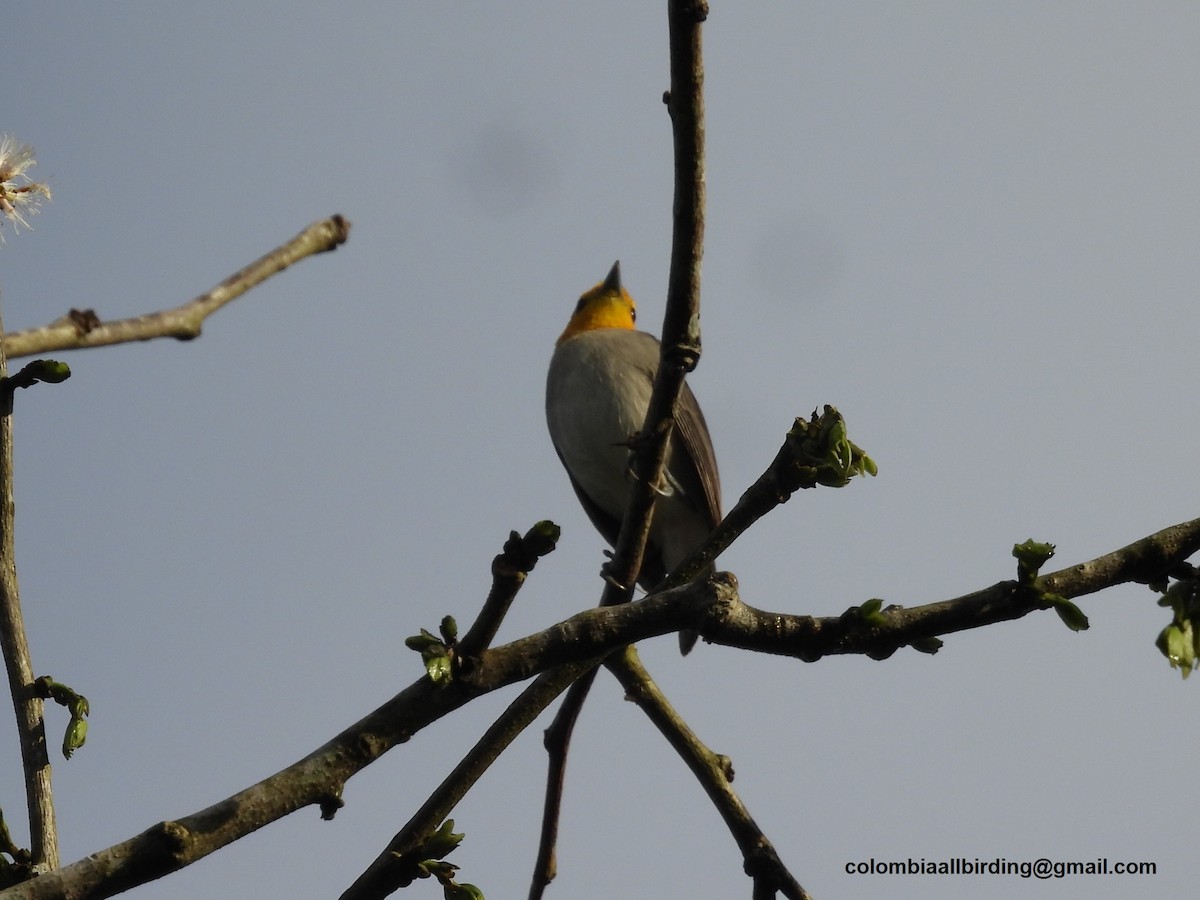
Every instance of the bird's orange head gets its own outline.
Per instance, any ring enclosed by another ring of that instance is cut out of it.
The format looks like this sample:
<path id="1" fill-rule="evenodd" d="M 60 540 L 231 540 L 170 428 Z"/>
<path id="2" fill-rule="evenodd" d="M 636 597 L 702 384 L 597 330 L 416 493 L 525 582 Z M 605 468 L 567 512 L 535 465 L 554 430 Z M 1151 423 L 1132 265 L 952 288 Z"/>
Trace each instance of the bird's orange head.
<path id="1" fill-rule="evenodd" d="M 565 330 L 558 339 L 559 344 L 580 333 L 591 330 L 609 328 L 634 329 L 636 321 L 636 303 L 621 284 L 619 262 L 617 260 L 604 280 L 581 296 Z"/>

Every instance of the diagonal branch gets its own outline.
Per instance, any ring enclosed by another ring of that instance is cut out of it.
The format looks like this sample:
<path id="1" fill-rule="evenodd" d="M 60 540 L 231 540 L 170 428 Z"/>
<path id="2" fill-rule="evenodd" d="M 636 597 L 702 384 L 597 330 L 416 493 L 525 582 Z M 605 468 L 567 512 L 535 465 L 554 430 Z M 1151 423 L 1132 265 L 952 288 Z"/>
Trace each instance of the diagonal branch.
<path id="1" fill-rule="evenodd" d="M 635 649 L 628 646 L 623 652 L 609 657 L 605 664 L 627 691 L 626 696 L 642 709 L 697 777 L 725 822 L 743 855 L 744 869 L 754 882 L 755 897 L 761 891 L 772 897 L 778 891 L 791 900 L 811 900 L 810 896 L 789 872 L 772 845 L 732 787 L 733 774 L 730 760 L 715 753 L 703 744 L 669 702 L 642 665 Z"/>
<path id="2" fill-rule="evenodd" d="M 125 841 L 0 892 L 2 900 L 52 900 L 109 897 L 182 868 L 272 822 L 308 806 L 318 805 L 324 818 L 331 818 L 340 806 L 344 782 L 396 746 L 405 742 L 426 726 L 484 694 L 543 673 L 550 673 L 526 692 L 537 703 L 547 703 L 578 674 L 631 641 L 672 632 L 678 615 L 669 597 L 652 604 L 626 604 L 609 609 L 590 609 L 542 632 L 483 653 L 471 671 L 441 687 L 424 677 L 299 761 L 228 798 L 188 816 L 160 823 Z"/>
<path id="3" fill-rule="evenodd" d="M 447 818 L 455 806 L 514 739 L 529 726 L 544 709 L 581 675 L 594 670 L 595 662 L 583 662 L 558 667 L 536 678 L 492 725 L 379 855 L 341 896 L 341 900 L 379 900 L 409 883 L 407 860 Z"/>
<path id="4" fill-rule="evenodd" d="M 73 309 L 66 315 L 45 326 L 4 334 L 2 339 L 9 359 L 60 350 L 80 349 L 166 337 L 189 341 L 199 336 L 205 319 L 258 284 L 308 256 L 335 249 L 348 239 L 350 223 L 339 214 L 311 225 L 293 238 L 227 278 L 211 290 L 176 308 L 109 322 L 101 321 L 94 311 Z"/>

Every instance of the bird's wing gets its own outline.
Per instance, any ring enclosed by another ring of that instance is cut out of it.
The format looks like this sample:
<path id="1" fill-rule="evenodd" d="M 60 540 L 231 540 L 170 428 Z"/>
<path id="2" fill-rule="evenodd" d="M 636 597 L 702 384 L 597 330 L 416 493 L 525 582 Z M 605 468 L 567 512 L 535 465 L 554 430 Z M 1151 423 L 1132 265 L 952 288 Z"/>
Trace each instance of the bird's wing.
<path id="1" fill-rule="evenodd" d="M 675 411 L 675 434 L 676 448 L 672 458 L 672 474 L 679 482 L 689 503 L 708 517 L 710 527 L 716 528 L 722 518 L 719 474 L 715 454 L 704 416 L 692 391 L 685 381 Z M 679 450 L 683 451 L 681 460 Z"/>
<path id="2" fill-rule="evenodd" d="M 706 516 L 711 529 L 721 522 L 722 510 L 719 474 L 714 450 L 708 428 L 696 397 L 685 380 L 675 411 L 675 433 L 672 439 L 674 449 L 669 477 L 675 481 L 689 505 Z M 658 339 L 644 332 L 636 332 L 644 338 L 644 358 L 638 361 L 647 378 L 653 382 L 659 362 L 660 346 Z"/>

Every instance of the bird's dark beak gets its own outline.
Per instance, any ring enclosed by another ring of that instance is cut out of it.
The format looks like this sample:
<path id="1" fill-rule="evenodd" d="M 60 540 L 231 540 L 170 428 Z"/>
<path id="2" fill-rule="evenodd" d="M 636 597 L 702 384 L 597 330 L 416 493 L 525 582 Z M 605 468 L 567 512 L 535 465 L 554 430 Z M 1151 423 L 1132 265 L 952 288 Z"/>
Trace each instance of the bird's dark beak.
<path id="1" fill-rule="evenodd" d="M 602 286 L 604 290 L 619 293 L 621 289 L 620 266 L 618 259 L 613 265 L 605 279 Z"/>

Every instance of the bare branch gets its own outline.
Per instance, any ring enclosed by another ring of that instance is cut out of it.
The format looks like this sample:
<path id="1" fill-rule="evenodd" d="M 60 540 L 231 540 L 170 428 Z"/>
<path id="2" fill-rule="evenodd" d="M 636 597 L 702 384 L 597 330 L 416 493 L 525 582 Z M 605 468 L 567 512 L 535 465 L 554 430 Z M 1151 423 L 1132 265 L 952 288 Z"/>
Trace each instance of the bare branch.
<path id="1" fill-rule="evenodd" d="M 273 275 L 309 256 L 334 249 L 348 239 L 350 223 L 339 214 L 311 225 L 295 237 L 227 278 L 211 290 L 176 308 L 110 322 L 102 322 L 93 310 L 74 310 L 45 326 L 2 335 L 9 359 L 58 350 L 82 349 L 166 337 L 189 341 L 199 336 L 205 319 L 224 306 Z"/>
<path id="2" fill-rule="evenodd" d="M 1037 610 L 1049 609 L 1052 604 L 1043 597 L 1047 593 L 1070 599 L 1129 582 L 1148 584 L 1161 580 L 1180 563 L 1200 551 L 1200 518 L 1167 528 L 1093 560 L 1038 577 L 1031 586 L 1007 580 L 960 597 L 909 608 L 890 606 L 868 617 L 853 606 L 839 617 L 814 617 L 764 611 L 743 604 L 734 591 L 722 596 L 706 621 L 692 624 L 711 642 L 756 651 L 790 656 L 810 662 L 827 655 L 860 654 L 883 660 L 903 646 L 942 635 L 1017 619 Z"/>
<path id="3" fill-rule="evenodd" d="M 523 585 L 528 574 L 535 566 L 537 559 L 553 550 L 560 535 L 559 527 L 550 521 L 540 521 L 523 536 L 514 531 L 504 545 L 503 552 L 494 557 L 491 568 L 493 581 L 491 589 L 478 616 L 456 647 L 457 657 L 470 663 L 491 644 L 517 593 Z"/>
<path id="4" fill-rule="evenodd" d="M 595 670 L 595 661 L 560 666 L 540 676 L 513 702 L 452 771 L 376 859 L 341 896 L 341 900 L 377 900 L 410 883 L 412 877 L 407 860 L 439 826 L 482 775 L 518 735 L 556 698 L 581 675 Z"/>
<path id="5" fill-rule="evenodd" d="M 59 864 L 59 851 L 44 719 L 44 702 L 33 690 L 34 672 L 20 603 L 14 544 L 13 453 L 12 434 L 13 386 L 7 383 L 7 360 L 3 348 L 0 344 L 0 379 L 5 382 L 0 391 L 0 646 L 4 657 L 20 743 L 30 825 L 31 863 L 34 873 L 56 868 Z"/>
<path id="6" fill-rule="evenodd" d="M 703 90 L 702 24 L 708 15 L 707 3 L 702 0 L 670 0 L 668 7 L 671 85 L 664 99 L 672 124 L 675 168 L 674 187 L 672 252 L 662 344 L 664 360 L 671 359 L 683 365 L 686 372 L 694 368 L 700 352 L 699 302 L 705 207 L 705 120 Z"/>
<path id="7" fill-rule="evenodd" d="M 527 900 L 539 900 L 557 873 L 557 840 L 567 763 L 571 737 L 584 703 L 599 669 L 594 667 L 572 684 L 562 705 L 544 734 L 543 744 L 547 752 L 547 777 L 537 856 Z"/>
<path id="8" fill-rule="evenodd" d="M 810 896 L 785 867 L 775 849 L 732 788 L 733 773 L 731 760 L 715 753 L 700 741 L 658 688 L 642 665 L 635 649 L 627 646 L 623 653 L 613 655 L 604 663 L 625 688 L 627 698 L 638 704 L 697 777 L 725 822 L 743 855 L 744 870 L 754 881 L 756 896 L 761 888 L 770 897 L 779 892 L 793 900 L 811 900 Z"/>

